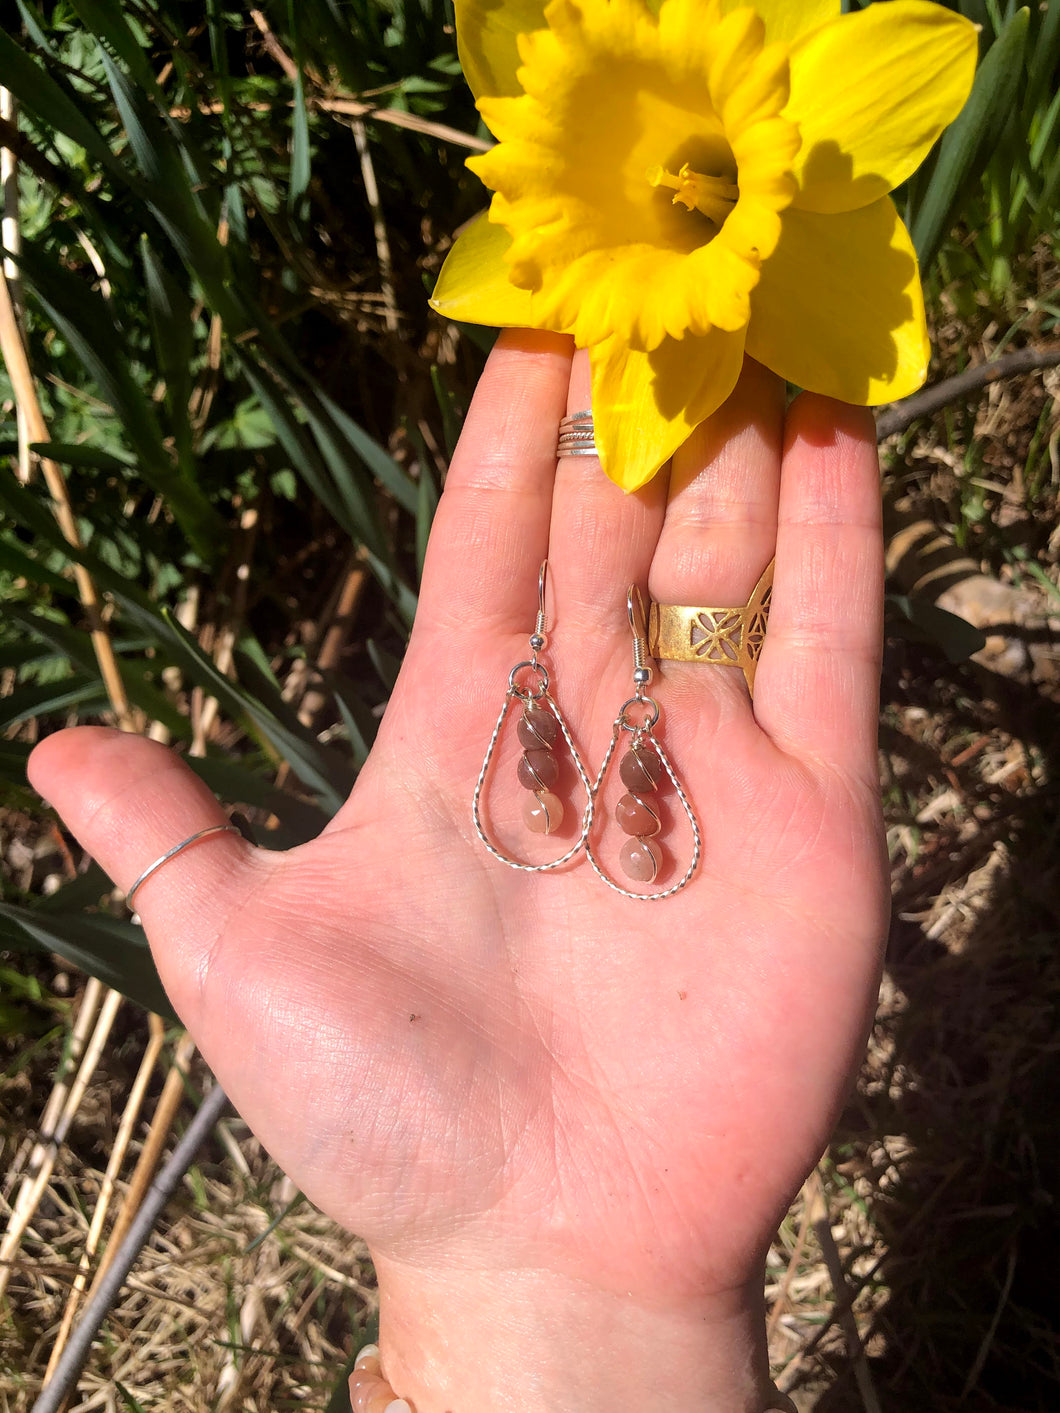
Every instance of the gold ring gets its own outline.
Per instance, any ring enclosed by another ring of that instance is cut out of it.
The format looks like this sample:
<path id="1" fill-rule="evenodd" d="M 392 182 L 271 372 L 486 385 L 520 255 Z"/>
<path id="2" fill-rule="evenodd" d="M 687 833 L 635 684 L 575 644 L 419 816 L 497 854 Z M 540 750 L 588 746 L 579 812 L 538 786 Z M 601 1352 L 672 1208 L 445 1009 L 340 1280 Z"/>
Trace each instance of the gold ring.
<path id="1" fill-rule="evenodd" d="M 757 666 L 765 638 L 773 580 L 775 560 L 771 560 L 755 587 L 746 605 L 737 607 L 705 607 L 670 605 L 651 603 L 648 622 L 648 642 L 650 655 L 661 660 L 694 662 L 741 668 L 752 697 Z"/>

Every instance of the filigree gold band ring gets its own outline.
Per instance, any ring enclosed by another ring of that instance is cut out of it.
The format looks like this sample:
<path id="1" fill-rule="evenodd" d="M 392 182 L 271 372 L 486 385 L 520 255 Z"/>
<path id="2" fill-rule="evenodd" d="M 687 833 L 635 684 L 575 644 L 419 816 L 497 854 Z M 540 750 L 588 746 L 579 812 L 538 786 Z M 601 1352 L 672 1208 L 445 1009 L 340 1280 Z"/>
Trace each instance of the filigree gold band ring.
<path id="1" fill-rule="evenodd" d="M 648 651 L 659 660 L 699 662 L 711 665 L 735 667 L 742 670 L 750 692 L 753 697 L 755 675 L 765 638 L 773 580 L 775 561 L 771 560 L 755 587 L 747 604 L 739 607 L 706 607 L 652 604 L 648 615 Z"/>

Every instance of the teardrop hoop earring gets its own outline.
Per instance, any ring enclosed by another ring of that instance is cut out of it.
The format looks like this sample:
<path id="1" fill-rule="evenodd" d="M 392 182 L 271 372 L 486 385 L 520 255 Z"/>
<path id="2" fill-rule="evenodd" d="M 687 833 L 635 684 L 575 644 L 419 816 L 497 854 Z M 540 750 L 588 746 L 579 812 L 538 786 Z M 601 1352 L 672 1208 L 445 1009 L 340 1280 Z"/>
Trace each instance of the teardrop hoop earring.
<path id="1" fill-rule="evenodd" d="M 598 876 L 609 888 L 628 898 L 640 901 L 661 901 L 681 891 L 692 880 L 699 866 L 702 850 L 699 822 L 663 746 L 654 733 L 662 715 L 658 702 L 646 692 L 655 675 L 647 659 L 646 621 L 640 589 L 634 583 L 627 592 L 627 611 L 634 642 L 634 695 L 624 702 L 614 723 L 612 737 L 592 790 L 596 802 L 623 733 L 630 734 L 629 748 L 620 761 L 619 772 L 627 791 L 615 807 L 615 820 L 629 837 L 619 857 L 625 873 L 635 881 L 653 883 L 662 864 L 662 851 L 654 840 L 660 829 L 660 819 L 654 796 L 664 776 L 668 777 L 685 812 L 692 831 L 693 851 L 691 862 L 682 878 L 670 888 L 656 893 L 636 893 L 620 885 L 607 875 L 595 854 L 591 839 L 586 840 L 586 856 Z"/>
<path id="2" fill-rule="evenodd" d="M 473 822 L 478 837 L 490 854 L 511 868 L 534 873 L 555 870 L 573 859 L 587 844 L 595 810 L 594 790 L 566 721 L 550 692 L 550 674 L 538 656 L 547 646 L 545 598 L 546 594 L 547 560 L 539 570 L 537 621 L 529 640 L 530 657 L 516 664 L 509 673 L 508 688 L 480 770 L 473 798 Z M 562 802 L 551 790 L 559 775 L 559 764 L 552 752 L 557 736 L 561 732 L 584 789 L 587 801 L 580 834 L 575 844 L 557 859 L 541 864 L 530 864 L 510 857 L 489 838 L 482 817 L 482 797 L 496 748 L 509 711 L 517 700 L 522 703 L 522 714 L 516 730 L 524 752 L 518 764 L 518 781 L 529 793 L 524 809 L 524 821 L 532 833 L 551 834 L 561 825 L 564 813 Z"/>

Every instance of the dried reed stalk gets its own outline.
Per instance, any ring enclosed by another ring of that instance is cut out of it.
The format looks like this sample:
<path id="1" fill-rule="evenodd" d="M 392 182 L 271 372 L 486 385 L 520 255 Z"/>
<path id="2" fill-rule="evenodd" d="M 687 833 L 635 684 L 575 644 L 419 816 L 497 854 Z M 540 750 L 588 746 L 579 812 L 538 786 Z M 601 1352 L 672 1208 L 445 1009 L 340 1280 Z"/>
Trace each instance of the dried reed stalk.
<path id="1" fill-rule="evenodd" d="M 41 1143 L 41 1158 L 39 1166 L 27 1172 L 17 1198 L 8 1227 L 0 1246 L 0 1296 L 9 1281 L 12 1259 L 34 1215 L 51 1176 L 59 1148 L 80 1105 L 90 1079 L 97 1066 L 123 998 L 116 991 L 108 990 L 91 1038 L 85 1052 L 75 1080 L 69 1091 L 51 1137 Z"/>
<path id="2" fill-rule="evenodd" d="M 178 1043 L 173 1062 L 162 1090 L 151 1126 L 129 1184 L 125 1201 L 108 1241 L 89 1293 L 91 1298 L 112 1261 L 153 1177 L 185 1090 L 185 1080 L 196 1045 L 185 1032 Z"/>
<path id="3" fill-rule="evenodd" d="M 142 1108 L 148 1086 L 164 1042 L 165 1032 L 163 1022 L 156 1014 L 149 1017 L 150 1036 L 126 1105 L 109 1155 L 103 1183 L 93 1212 L 92 1219 L 81 1256 L 77 1275 L 68 1297 L 59 1330 L 52 1348 L 45 1374 L 45 1384 L 50 1379 L 70 1333 L 81 1295 L 87 1285 L 90 1267 L 101 1236 L 117 1178 Z"/>

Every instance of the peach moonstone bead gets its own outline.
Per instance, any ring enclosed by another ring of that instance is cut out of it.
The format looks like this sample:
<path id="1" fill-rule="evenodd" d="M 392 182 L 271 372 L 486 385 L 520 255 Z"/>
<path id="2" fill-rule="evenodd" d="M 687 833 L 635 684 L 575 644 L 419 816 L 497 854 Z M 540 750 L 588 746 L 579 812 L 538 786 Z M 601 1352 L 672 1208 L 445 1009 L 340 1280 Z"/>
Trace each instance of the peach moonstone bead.
<path id="1" fill-rule="evenodd" d="M 621 797 L 615 807 L 615 820 L 626 834 L 642 837 L 656 835 L 660 829 L 659 817 L 649 805 L 631 793 Z"/>
<path id="2" fill-rule="evenodd" d="M 548 790 L 540 790 L 528 797 L 524 803 L 523 816 L 525 824 L 531 832 L 546 835 L 554 832 L 562 823 L 564 812 L 562 801 Z"/>
<path id="3" fill-rule="evenodd" d="M 619 858 L 623 870 L 627 877 L 636 882 L 650 883 L 655 881 L 661 862 L 661 850 L 648 838 L 630 838 L 622 847 Z"/>

